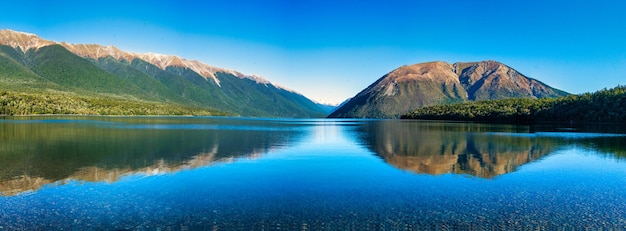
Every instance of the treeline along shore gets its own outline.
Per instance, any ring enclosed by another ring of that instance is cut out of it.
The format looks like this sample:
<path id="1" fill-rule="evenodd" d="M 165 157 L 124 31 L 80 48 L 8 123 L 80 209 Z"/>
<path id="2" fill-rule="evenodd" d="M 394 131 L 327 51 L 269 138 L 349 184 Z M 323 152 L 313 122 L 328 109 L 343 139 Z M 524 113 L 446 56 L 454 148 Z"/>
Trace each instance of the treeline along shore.
<path id="1" fill-rule="evenodd" d="M 618 86 L 611 89 L 605 89 L 592 93 L 587 93 L 556 98 L 526 99 L 515 98 L 499 100 L 491 100 L 432 106 L 417 109 L 400 117 L 404 119 L 444 120 L 488 122 L 530 124 L 534 123 L 551 122 L 586 123 L 593 122 L 626 123 L 626 86 Z"/>
<path id="2" fill-rule="evenodd" d="M 230 114 L 219 111 L 202 108 L 195 108 L 182 105 L 165 103 L 122 99 L 113 97 L 107 98 L 101 97 L 79 96 L 68 93 L 49 93 L 45 92 L 33 93 L 6 91 L 0 91 L 0 115 L 34 115 L 65 114 L 88 115 L 190 115 L 213 116 L 222 116 Z"/>

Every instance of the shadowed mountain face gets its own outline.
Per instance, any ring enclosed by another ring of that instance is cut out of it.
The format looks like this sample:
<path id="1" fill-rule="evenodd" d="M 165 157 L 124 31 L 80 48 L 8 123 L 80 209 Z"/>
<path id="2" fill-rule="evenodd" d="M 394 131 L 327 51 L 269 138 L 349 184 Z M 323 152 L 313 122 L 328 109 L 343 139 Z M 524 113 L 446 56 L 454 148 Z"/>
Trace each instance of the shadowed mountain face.
<path id="1" fill-rule="evenodd" d="M 430 62 L 401 67 L 387 74 L 362 91 L 335 111 L 329 117 L 389 118 L 396 118 L 412 110 L 423 107 L 441 104 L 446 104 L 469 101 L 514 98 L 533 98 L 556 97 L 567 95 L 565 92 L 555 89 L 536 80 L 525 76 L 513 69 L 501 63 L 494 61 L 481 61 L 483 62 L 461 63 Z"/>
<path id="2" fill-rule="evenodd" d="M 491 178 L 504 174 L 516 171 L 518 167 L 537 160 L 569 145 L 574 145 L 612 154 L 616 156 L 626 156 L 623 152 L 624 142 L 624 136 L 595 136 L 575 138 L 544 133 L 529 133 L 533 128 L 526 126 L 490 125 L 460 123 L 418 122 L 404 122 L 382 121 L 377 123 L 370 123 L 359 128 L 362 141 L 374 152 L 390 164 L 398 168 L 415 172 L 435 175 L 448 173 L 472 175 L 483 178 Z"/>
<path id="3" fill-rule="evenodd" d="M 70 180 L 95 182 L 100 181 L 115 182 L 122 176 L 130 174 L 160 174 L 206 166 L 218 162 L 228 162 L 240 158 L 257 158 L 272 150 L 278 149 L 300 138 L 303 132 L 297 128 L 289 125 L 279 125 L 263 122 L 255 121 L 220 119 L 207 121 L 206 119 L 112 118 L 105 118 L 77 120 L 73 116 L 70 120 L 57 119 L 44 122 L 38 119 L 6 123 L 0 121 L 0 184 L 0 195 L 11 195 L 30 190 L 37 190 L 43 185 L 58 182 L 62 183 Z"/>

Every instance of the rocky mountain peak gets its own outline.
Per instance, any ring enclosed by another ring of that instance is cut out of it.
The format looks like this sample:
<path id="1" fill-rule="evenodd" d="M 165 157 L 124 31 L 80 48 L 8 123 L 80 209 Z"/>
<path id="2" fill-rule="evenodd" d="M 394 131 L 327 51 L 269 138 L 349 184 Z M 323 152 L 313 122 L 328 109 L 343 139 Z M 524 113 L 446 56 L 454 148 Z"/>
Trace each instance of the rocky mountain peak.
<path id="1" fill-rule="evenodd" d="M 406 65 L 396 69 L 388 74 L 386 78 L 392 79 L 396 82 L 404 82 L 412 80 L 420 80 L 441 81 L 446 82 L 455 81 L 456 76 L 450 72 L 453 68 L 453 66 L 445 62 L 437 61 L 432 62 L 422 63 L 410 65 Z"/>
<path id="2" fill-rule="evenodd" d="M 179 57 L 174 55 L 169 55 L 153 53 L 145 53 L 143 54 L 136 54 L 137 57 L 158 67 L 164 70 L 168 67 L 171 66 L 179 66 L 184 67 L 182 60 L 183 59 Z"/>
<path id="3" fill-rule="evenodd" d="M 11 30 L 6 29 L 4 30 L 0 30 L 0 44 L 10 46 L 16 49 L 20 49 L 23 53 L 31 49 L 37 49 L 41 47 L 54 44 L 54 42 L 43 39 L 34 34 L 27 33 L 23 32 L 19 32 Z"/>
<path id="4" fill-rule="evenodd" d="M 567 95 L 565 92 L 555 89 L 536 80 L 525 76 L 512 68 L 499 62 L 490 60 L 478 62 L 459 62 L 452 64 L 437 61 L 403 66 L 398 68 L 384 76 L 358 94 L 330 115 L 330 117 L 359 117 L 394 118 L 409 111 L 422 107 L 435 105 L 469 101 L 514 98 L 533 98 L 556 97 Z"/>
<path id="5" fill-rule="evenodd" d="M 107 57 L 111 57 L 117 60 L 125 60 L 130 62 L 134 58 L 134 54 L 127 52 L 123 51 L 112 45 L 108 46 L 104 46 L 96 44 L 73 44 L 62 42 L 58 44 L 60 44 L 71 52 L 77 55 L 82 57 L 86 57 L 96 59 Z"/>
<path id="6" fill-rule="evenodd" d="M 218 72 L 230 74 L 237 77 L 241 78 L 254 80 L 255 82 L 263 84 L 270 84 L 269 81 L 257 75 L 247 75 L 233 70 L 211 66 L 196 60 L 191 60 L 183 58 L 173 55 L 168 55 L 152 53 L 147 53 L 143 54 L 136 54 L 137 57 L 158 67 L 164 70 L 168 67 L 172 66 L 188 68 L 192 70 L 202 76 L 206 78 L 211 78 L 219 85 L 219 80 L 216 75 Z"/>

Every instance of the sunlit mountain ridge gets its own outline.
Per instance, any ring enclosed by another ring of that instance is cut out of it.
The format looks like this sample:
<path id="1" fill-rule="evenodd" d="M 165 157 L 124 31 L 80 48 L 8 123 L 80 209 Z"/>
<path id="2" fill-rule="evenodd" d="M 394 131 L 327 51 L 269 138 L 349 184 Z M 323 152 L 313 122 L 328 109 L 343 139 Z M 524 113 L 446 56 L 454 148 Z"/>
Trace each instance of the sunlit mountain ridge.
<path id="1" fill-rule="evenodd" d="M 257 75 L 248 75 L 233 70 L 211 66 L 198 61 L 175 56 L 151 53 L 140 54 L 124 51 L 112 46 L 106 46 L 95 44 L 74 44 L 50 41 L 33 34 L 0 29 L 0 82 L 4 83 L 0 90 L 10 91 L 9 98 L 17 98 L 17 104 L 28 104 L 27 100 L 18 98 L 30 97 L 35 104 L 45 100 L 47 95 L 76 99 L 84 102 L 87 106 L 77 106 L 63 110 L 46 110 L 37 108 L 13 106 L 18 109 L 0 114 L 169 114 L 162 112 L 153 112 L 148 108 L 169 105 L 179 110 L 186 107 L 191 115 L 196 111 L 204 115 L 233 115 L 263 117 L 324 117 L 327 113 L 327 109 L 294 91 L 273 83 Z M 122 107 L 127 101 L 145 103 L 141 110 L 134 108 L 121 109 L 117 112 L 110 112 L 106 106 L 109 102 L 115 106 Z M 97 101 L 106 101 L 101 105 L 92 105 L 93 97 Z M 94 111 L 87 109 L 95 107 L 103 108 Z M 180 114 L 178 111 L 170 114 Z M 28 94 L 23 96 L 17 93 Z"/>

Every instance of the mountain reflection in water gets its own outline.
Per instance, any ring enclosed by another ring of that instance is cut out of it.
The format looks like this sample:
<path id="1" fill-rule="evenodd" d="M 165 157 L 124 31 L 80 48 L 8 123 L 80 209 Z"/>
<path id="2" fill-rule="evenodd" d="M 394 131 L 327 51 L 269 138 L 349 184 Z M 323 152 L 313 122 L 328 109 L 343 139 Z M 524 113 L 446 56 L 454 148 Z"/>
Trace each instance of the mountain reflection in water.
<path id="1" fill-rule="evenodd" d="M 0 229 L 15 230 L 271 230 L 448 230 L 515 230 L 624 229 L 626 222 L 626 173 L 625 168 L 626 136 L 616 131 L 599 129 L 519 126 L 396 120 L 199 118 L 73 117 L 46 117 L 24 118 L 17 117 L 0 121 L 0 190 L 6 196 L 0 196 Z M 234 162 L 214 166 L 213 162 Z M 422 174 L 413 174 L 398 168 Z"/>
<path id="2" fill-rule="evenodd" d="M 98 181 L 113 182 L 125 175 L 134 174 L 155 175 L 206 166 L 216 162 L 228 162 L 238 158 L 256 158 L 272 150 L 280 148 L 300 137 L 303 131 L 296 125 L 288 124 L 275 124 L 271 121 L 236 119 L 238 120 L 218 119 L 213 120 L 186 118 L 102 118 L 74 117 L 70 120 L 55 118 L 48 120 L 26 120 L 6 122 L 0 121 L 0 188 L 0 195 L 15 195 L 22 192 L 37 190 L 47 183 L 62 183 L 73 180 L 94 182 Z"/>
<path id="3" fill-rule="evenodd" d="M 619 157 L 626 156 L 626 138 L 621 135 L 604 135 L 595 133 L 551 132 L 554 128 L 540 129 L 536 134 L 534 128 L 525 126 L 385 120 L 289 120 L 230 118 L 140 117 L 13 117 L 9 120 L 0 120 L 0 195 L 10 196 L 25 192 L 37 190 L 48 184 L 62 184 L 73 181 L 86 182 L 115 182 L 124 176 L 135 174 L 152 175 L 171 173 L 210 165 L 217 162 L 229 162 L 242 158 L 257 158 L 269 152 L 304 142 L 314 144 L 327 139 L 339 139 L 345 136 L 345 142 L 356 144 L 361 143 L 394 167 L 415 172 L 435 175 L 450 173 L 471 175 L 484 178 L 491 178 L 514 171 L 521 165 L 537 160 L 569 145 L 588 148 Z"/>
<path id="4" fill-rule="evenodd" d="M 415 172 L 434 175 L 450 173 L 459 174 L 466 174 L 489 179 L 497 176 L 515 171 L 520 166 L 537 160 L 569 145 L 576 145 L 611 153 L 618 157 L 623 156 L 626 149 L 626 138 L 621 135 L 606 135 L 590 133 L 581 133 L 543 132 L 556 129 L 553 127 L 539 127 L 537 132 L 535 127 L 510 125 L 495 125 L 464 123 L 452 123 L 417 121 L 381 121 L 374 123 L 367 123 L 359 128 L 361 138 L 368 148 L 374 152 L 388 163 L 398 168 Z"/>

